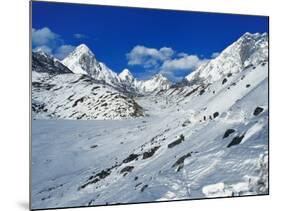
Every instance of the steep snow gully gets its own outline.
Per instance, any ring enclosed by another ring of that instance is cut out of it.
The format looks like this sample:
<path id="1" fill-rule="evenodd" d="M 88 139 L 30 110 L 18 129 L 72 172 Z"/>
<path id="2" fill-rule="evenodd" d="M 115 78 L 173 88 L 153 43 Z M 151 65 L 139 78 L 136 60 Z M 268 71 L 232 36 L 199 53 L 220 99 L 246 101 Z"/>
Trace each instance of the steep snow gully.
<path id="1" fill-rule="evenodd" d="M 71 66 L 67 68 L 57 64 L 53 66 L 45 59 L 48 64 L 48 71 L 55 69 L 56 74 L 44 71 L 44 64 L 37 63 L 32 72 L 32 107 L 33 111 L 32 132 L 32 209 L 62 207 L 85 206 L 156 201 L 268 194 L 268 40 L 266 34 L 251 34 L 247 33 L 213 60 L 206 64 L 187 77 L 188 84 L 169 86 L 146 93 L 135 86 L 125 90 L 121 78 L 110 72 L 110 83 L 102 83 L 85 74 L 79 74 L 86 70 L 76 67 L 80 60 L 73 62 L 69 59 L 64 62 L 73 65 L 79 73 L 69 73 Z M 129 75 L 132 83 L 137 83 L 126 69 L 123 79 Z M 99 69 L 91 69 L 91 75 L 97 75 Z M 64 74 L 57 74 L 58 68 L 64 69 Z M 106 75 L 103 69 L 103 74 L 99 76 L 104 80 Z M 139 94 L 130 95 L 132 89 Z M 96 61 L 89 64 L 100 65 Z M 89 120 L 83 121 L 76 117 Z"/>

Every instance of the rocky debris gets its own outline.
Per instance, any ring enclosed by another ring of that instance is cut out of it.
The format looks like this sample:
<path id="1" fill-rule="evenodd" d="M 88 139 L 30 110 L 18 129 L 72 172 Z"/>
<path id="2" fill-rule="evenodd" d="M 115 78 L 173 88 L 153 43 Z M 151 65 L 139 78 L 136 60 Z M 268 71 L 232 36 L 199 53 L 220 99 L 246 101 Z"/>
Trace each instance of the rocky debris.
<path id="1" fill-rule="evenodd" d="M 87 179 L 88 182 L 78 187 L 78 191 L 80 191 L 80 190 L 85 188 L 89 185 L 96 183 L 105 178 L 111 174 L 111 169 L 105 169 L 107 170 L 103 170 L 97 174 L 93 176 L 89 177 L 88 181 Z"/>
<path id="2" fill-rule="evenodd" d="M 139 155 L 137 154 L 133 154 L 135 153 L 131 154 L 126 158 L 123 160 L 123 163 L 127 163 L 137 159 Z"/>
<path id="3" fill-rule="evenodd" d="M 178 139 L 173 142 L 169 144 L 168 143 L 168 148 L 172 148 L 181 143 L 184 141 L 184 136 L 185 135 L 181 134 Z"/>
<path id="4" fill-rule="evenodd" d="M 77 106 L 80 101 L 82 103 L 85 99 L 85 97 L 82 97 L 78 99 L 73 103 L 72 107 L 73 107 Z"/>
<path id="5" fill-rule="evenodd" d="M 44 89 L 48 91 L 57 85 L 53 84 L 51 84 L 38 82 L 34 81 L 36 82 L 32 82 L 32 87 L 37 88 L 39 88 Z"/>
<path id="6" fill-rule="evenodd" d="M 143 159 L 146 159 L 152 157 L 156 151 L 161 147 L 159 146 L 155 146 L 155 147 L 150 149 L 150 150 L 143 153 Z"/>
<path id="7" fill-rule="evenodd" d="M 138 182 L 135 186 L 135 188 L 136 188 L 142 184 L 141 181 L 139 184 Z"/>
<path id="8" fill-rule="evenodd" d="M 187 97 L 196 92 L 201 86 L 199 86 L 195 88 L 186 94 L 184 97 Z"/>
<path id="9" fill-rule="evenodd" d="M 201 89 L 203 90 L 200 90 L 199 95 L 203 95 L 205 93 L 205 89 Z"/>
<path id="10" fill-rule="evenodd" d="M 186 153 L 188 154 L 184 155 L 177 160 L 172 166 L 173 167 L 177 167 L 177 171 L 176 169 L 177 172 L 181 170 L 183 168 L 184 164 L 184 160 L 189 157 L 191 157 L 191 153 Z"/>
<path id="11" fill-rule="evenodd" d="M 123 173 L 127 173 L 131 172 L 134 168 L 134 166 L 128 166 L 124 167 L 123 169 L 121 169 L 120 173 L 122 174 Z"/>
<path id="12" fill-rule="evenodd" d="M 147 184 L 143 186 L 140 191 L 142 192 L 149 186 Z"/>

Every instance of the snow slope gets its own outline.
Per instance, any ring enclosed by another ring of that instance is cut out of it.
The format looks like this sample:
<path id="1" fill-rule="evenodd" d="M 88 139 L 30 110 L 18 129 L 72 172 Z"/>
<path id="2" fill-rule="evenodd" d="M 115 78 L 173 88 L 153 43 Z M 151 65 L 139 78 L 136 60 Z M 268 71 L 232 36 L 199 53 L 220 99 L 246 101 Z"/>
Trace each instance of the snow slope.
<path id="1" fill-rule="evenodd" d="M 144 115 L 143 109 L 131 98 L 125 95 L 114 88 L 104 84 L 102 84 L 85 75 L 73 74 L 62 74 L 51 76 L 47 74 L 44 75 L 40 73 L 34 72 L 32 74 L 32 113 L 33 119 L 113 119 L 135 118 Z"/>

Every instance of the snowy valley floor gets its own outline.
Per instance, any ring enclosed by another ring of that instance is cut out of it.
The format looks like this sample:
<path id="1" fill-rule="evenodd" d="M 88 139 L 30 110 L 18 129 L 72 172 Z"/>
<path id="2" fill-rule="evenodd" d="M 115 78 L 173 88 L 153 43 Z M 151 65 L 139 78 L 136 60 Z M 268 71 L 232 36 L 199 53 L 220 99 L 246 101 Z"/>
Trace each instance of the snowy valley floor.
<path id="1" fill-rule="evenodd" d="M 213 120 L 200 121 L 192 109 L 179 106 L 167 106 L 169 102 L 162 98 L 145 97 L 136 100 L 144 108 L 149 116 L 130 120 L 33 120 L 32 128 L 32 209 L 42 208 L 65 207 L 110 204 L 182 199 L 260 194 L 267 181 L 263 181 L 267 170 L 261 169 L 267 164 L 268 136 L 268 114 L 266 110 L 257 117 L 253 116 L 245 121 L 240 121 L 241 113 L 234 112 L 235 114 L 226 113 Z M 228 130 L 232 128 L 234 132 L 223 138 Z M 232 141 L 243 137 L 242 141 L 238 144 Z"/>

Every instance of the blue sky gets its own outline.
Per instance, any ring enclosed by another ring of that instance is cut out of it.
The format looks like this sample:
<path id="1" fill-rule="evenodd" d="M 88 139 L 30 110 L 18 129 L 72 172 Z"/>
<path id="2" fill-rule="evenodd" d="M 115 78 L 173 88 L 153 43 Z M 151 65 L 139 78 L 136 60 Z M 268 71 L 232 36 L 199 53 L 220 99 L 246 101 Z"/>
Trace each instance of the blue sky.
<path id="1" fill-rule="evenodd" d="M 157 73 L 162 73 L 172 80 L 177 81 L 195 69 L 201 64 L 214 57 L 225 48 L 236 40 L 246 32 L 257 33 L 268 32 L 268 17 L 207 13 L 178 11 L 155 10 L 136 8 L 114 7 L 91 5 L 68 4 L 41 2 L 32 2 L 32 44 L 34 49 L 39 47 L 61 59 L 74 49 L 79 44 L 84 43 L 93 51 L 99 61 L 103 62 L 110 68 L 118 73 L 127 67 L 137 78 L 146 79 Z"/>

